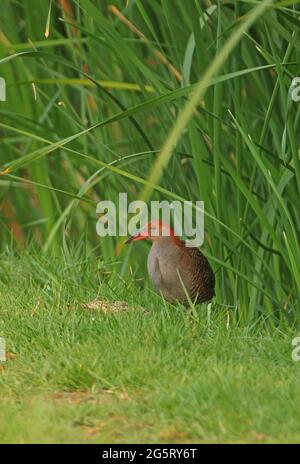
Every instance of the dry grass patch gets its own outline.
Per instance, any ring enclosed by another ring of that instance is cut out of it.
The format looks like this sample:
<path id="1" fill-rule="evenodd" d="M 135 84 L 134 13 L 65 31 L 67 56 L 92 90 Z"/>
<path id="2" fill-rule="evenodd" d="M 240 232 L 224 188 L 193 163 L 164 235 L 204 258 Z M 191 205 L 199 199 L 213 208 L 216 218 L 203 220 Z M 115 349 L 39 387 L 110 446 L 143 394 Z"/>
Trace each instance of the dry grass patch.
<path id="1" fill-rule="evenodd" d="M 82 304 L 82 307 L 86 309 L 93 310 L 101 311 L 105 314 L 113 313 L 117 313 L 129 311 L 136 311 L 138 310 L 146 313 L 150 312 L 141 306 L 132 307 L 125 301 L 115 301 L 101 300 L 95 299 L 88 303 Z"/>

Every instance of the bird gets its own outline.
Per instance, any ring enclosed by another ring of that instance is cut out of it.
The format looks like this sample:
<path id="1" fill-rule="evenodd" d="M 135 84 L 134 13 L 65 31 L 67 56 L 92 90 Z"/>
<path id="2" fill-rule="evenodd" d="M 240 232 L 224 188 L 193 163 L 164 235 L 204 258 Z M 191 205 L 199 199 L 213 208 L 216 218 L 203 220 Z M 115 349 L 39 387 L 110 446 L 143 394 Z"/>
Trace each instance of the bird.
<path id="1" fill-rule="evenodd" d="M 152 282 L 157 293 L 160 293 L 164 299 L 173 304 L 179 303 L 185 306 L 190 306 L 190 302 L 197 304 L 210 301 L 215 296 L 215 277 L 212 269 L 206 257 L 196 248 L 187 246 L 186 242 L 177 237 L 172 228 L 166 223 L 160 220 L 152 220 L 144 225 L 138 232 L 130 237 L 124 244 L 148 239 L 152 241 L 152 246 L 148 256 L 147 265 L 149 277 Z"/>

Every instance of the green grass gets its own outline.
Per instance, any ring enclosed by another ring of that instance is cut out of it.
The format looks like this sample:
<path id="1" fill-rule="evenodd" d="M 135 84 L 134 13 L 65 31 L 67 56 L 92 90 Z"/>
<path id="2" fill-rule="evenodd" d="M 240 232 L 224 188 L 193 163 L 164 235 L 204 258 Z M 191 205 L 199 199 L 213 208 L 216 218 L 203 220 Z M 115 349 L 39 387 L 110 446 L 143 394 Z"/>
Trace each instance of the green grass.
<path id="1" fill-rule="evenodd" d="M 298 333 L 291 329 L 270 329 L 264 319 L 251 327 L 242 327 L 235 322 L 234 309 L 214 306 L 209 311 L 205 305 L 197 309 L 197 320 L 181 307 L 167 306 L 148 286 L 142 292 L 138 282 L 131 279 L 124 281 L 116 274 L 107 274 L 109 269 L 89 259 L 72 256 L 72 260 L 40 258 L 33 251 L 20 256 L 9 253 L 1 255 L 0 294 L 0 336 L 5 337 L 10 358 L 0 365 L 0 442 L 27 443 L 37 442 L 76 443 L 175 443 L 208 442 L 261 443 L 300 442 L 300 399 L 299 394 L 300 366 L 291 359 L 291 340 Z M 81 305 L 96 298 L 110 301 L 127 300 L 130 309 L 114 314 L 88 309 Z M 143 313 L 139 306 L 148 310 Z"/>

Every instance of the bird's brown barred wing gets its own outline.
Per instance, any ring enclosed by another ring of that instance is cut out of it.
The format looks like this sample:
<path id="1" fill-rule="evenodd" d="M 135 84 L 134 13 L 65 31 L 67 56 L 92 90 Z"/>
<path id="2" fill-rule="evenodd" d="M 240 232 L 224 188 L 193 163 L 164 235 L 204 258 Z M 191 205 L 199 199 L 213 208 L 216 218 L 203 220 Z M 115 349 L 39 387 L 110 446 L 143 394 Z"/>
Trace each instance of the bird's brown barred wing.
<path id="1" fill-rule="evenodd" d="M 185 250 L 189 256 L 190 278 L 190 296 L 192 300 L 196 303 L 201 303 L 212 299 L 215 294 L 214 287 L 215 289 L 215 277 L 212 269 L 206 257 L 196 248 L 186 247 Z"/>

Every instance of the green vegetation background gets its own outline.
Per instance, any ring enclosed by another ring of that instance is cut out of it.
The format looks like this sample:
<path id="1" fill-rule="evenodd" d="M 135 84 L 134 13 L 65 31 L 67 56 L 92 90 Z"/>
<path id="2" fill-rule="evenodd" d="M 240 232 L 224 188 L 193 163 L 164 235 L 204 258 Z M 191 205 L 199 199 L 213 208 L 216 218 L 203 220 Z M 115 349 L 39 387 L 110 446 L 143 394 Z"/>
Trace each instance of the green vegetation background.
<path id="1" fill-rule="evenodd" d="M 296 335 L 299 322 L 300 255 L 299 238 L 300 225 L 299 206 L 300 180 L 299 133 L 300 104 L 291 100 L 291 82 L 299 73 L 299 2 L 136 0 L 55 0 L 2 0 L 0 19 L 0 76 L 6 79 L 6 102 L 0 102 L 0 335 L 7 339 L 9 360 L 1 366 L 0 441 L 188 441 L 298 441 L 299 433 L 297 387 L 299 368 L 291 359 L 291 339 Z M 120 237 L 100 239 L 96 234 L 96 204 L 103 199 L 117 200 L 119 192 L 128 192 L 129 199 L 205 201 L 205 251 L 216 273 L 216 299 L 212 307 L 202 306 L 193 315 L 165 304 L 147 284 L 146 259 L 149 244 L 123 248 Z M 95 299 L 111 302 L 111 312 L 83 306 Z M 117 301 L 127 302 L 128 307 L 119 311 Z"/>

